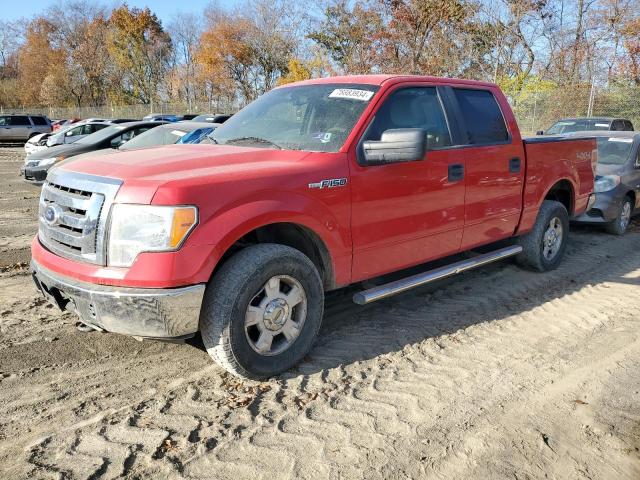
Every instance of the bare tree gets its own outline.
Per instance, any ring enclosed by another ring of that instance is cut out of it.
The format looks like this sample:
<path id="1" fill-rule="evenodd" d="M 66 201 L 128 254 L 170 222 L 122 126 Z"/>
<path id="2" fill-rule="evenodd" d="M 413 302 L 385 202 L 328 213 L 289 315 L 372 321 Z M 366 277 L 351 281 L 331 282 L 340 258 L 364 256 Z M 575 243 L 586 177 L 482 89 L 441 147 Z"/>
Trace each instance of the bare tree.
<path id="1" fill-rule="evenodd" d="M 196 80 L 199 66 L 196 60 L 196 56 L 204 26 L 204 22 L 201 16 L 191 13 L 179 13 L 174 16 L 168 26 L 168 32 L 172 38 L 174 49 L 174 54 L 173 69 L 178 79 L 179 96 L 184 96 L 190 112 L 192 109 L 192 103 L 197 97 L 197 84 Z"/>

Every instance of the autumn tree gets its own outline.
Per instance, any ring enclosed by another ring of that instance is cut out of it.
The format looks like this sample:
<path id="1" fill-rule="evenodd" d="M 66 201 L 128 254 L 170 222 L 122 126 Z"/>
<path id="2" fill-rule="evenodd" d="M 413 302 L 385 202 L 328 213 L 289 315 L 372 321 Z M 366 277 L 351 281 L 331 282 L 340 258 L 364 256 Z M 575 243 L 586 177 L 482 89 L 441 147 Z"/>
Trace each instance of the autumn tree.
<path id="1" fill-rule="evenodd" d="M 293 58 L 289 60 L 287 68 L 288 72 L 278 80 L 278 85 L 281 85 L 294 82 L 305 80 L 312 78 L 312 74 L 311 69 L 306 66 L 300 59 Z"/>
<path id="2" fill-rule="evenodd" d="M 114 66 L 119 72 L 123 82 L 122 91 L 128 98 L 153 105 L 159 98 L 159 90 L 167 70 L 172 50 L 171 38 L 163 28 L 158 18 L 147 8 L 143 9 L 131 8 L 124 5 L 112 11 L 109 21 L 109 27 L 107 35 L 107 49 Z"/>
<path id="3" fill-rule="evenodd" d="M 631 82 L 637 86 L 640 86 L 640 16 L 625 23 L 621 31 L 623 38 L 623 43 L 626 54 L 620 65 L 620 72 L 623 78 L 627 78 Z"/>
<path id="4" fill-rule="evenodd" d="M 247 19 L 226 17 L 220 19 L 203 32 L 197 56 L 199 61 L 203 66 L 204 74 L 212 83 L 212 87 L 217 93 L 229 95 L 235 90 L 246 100 L 252 100 L 255 96 L 254 79 L 252 73 L 255 62 L 255 52 L 250 43 L 252 24 Z"/>
<path id="5" fill-rule="evenodd" d="M 326 50 L 331 58 L 343 72 L 357 74 L 370 73 L 376 70 L 379 61 L 380 38 L 383 27 L 381 13 L 362 2 L 356 2 L 352 5 L 349 0 L 339 0 L 336 4 L 328 6 L 324 11 L 323 19 L 315 29 L 309 33 L 308 37 Z"/>
<path id="6" fill-rule="evenodd" d="M 44 19 L 38 19 L 28 24 L 24 44 L 20 47 L 18 55 L 18 80 L 21 86 L 19 93 L 22 104 L 27 105 L 39 104 L 41 85 L 49 73 L 50 66 L 60 62 L 61 54 L 53 47 L 51 38 L 54 28 L 50 22 Z"/>

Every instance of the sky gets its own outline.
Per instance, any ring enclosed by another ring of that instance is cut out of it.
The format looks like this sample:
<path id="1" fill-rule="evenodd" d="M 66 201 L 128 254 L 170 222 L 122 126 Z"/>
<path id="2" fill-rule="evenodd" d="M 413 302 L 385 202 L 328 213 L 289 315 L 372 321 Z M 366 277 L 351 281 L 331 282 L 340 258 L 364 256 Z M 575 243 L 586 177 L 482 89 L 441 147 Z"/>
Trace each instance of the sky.
<path id="1" fill-rule="evenodd" d="M 126 3 L 131 7 L 143 8 L 148 6 L 157 15 L 165 26 L 174 14 L 179 12 L 192 13 L 201 13 L 212 0 L 126 0 Z M 17 20 L 21 18 L 25 18 L 29 19 L 40 13 L 49 6 L 60 3 L 61 0 L 29 0 L 25 1 L 15 0 L 0 0 L 0 19 L 10 21 Z M 218 0 L 216 3 L 224 8 L 230 8 L 239 3 L 238 0 Z M 102 3 L 109 6 L 116 6 L 125 2 L 116 0 L 104 0 Z"/>

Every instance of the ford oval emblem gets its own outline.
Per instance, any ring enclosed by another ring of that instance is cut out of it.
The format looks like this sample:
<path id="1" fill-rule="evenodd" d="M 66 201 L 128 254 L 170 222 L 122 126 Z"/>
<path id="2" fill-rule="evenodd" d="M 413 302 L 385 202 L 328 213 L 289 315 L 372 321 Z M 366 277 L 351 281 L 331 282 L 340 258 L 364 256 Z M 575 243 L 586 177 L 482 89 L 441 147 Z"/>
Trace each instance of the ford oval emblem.
<path id="1" fill-rule="evenodd" d="M 44 218 L 46 222 L 50 225 L 55 225 L 59 220 L 62 213 L 61 208 L 56 205 L 50 205 L 45 208 L 44 214 Z"/>

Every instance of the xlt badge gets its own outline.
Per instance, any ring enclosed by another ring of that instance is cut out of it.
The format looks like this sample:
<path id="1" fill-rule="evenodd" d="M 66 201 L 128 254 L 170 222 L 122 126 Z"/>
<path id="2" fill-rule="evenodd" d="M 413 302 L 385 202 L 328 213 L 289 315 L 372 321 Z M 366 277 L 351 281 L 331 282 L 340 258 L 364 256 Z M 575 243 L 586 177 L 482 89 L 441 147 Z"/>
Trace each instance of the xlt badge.
<path id="1" fill-rule="evenodd" d="M 339 178 L 337 179 L 330 179 L 322 180 L 318 182 L 314 183 L 309 183 L 308 186 L 310 189 L 315 188 L 321 189 L 328 188 L 332 188 L 345 186 L 347 183 L 347 178 Z"/>

